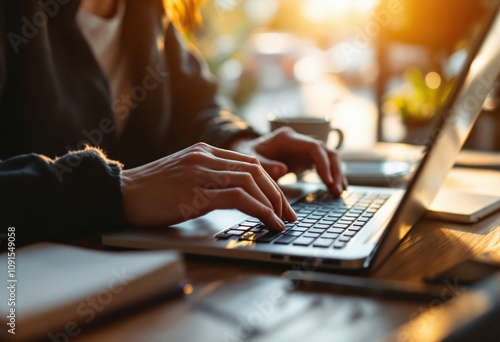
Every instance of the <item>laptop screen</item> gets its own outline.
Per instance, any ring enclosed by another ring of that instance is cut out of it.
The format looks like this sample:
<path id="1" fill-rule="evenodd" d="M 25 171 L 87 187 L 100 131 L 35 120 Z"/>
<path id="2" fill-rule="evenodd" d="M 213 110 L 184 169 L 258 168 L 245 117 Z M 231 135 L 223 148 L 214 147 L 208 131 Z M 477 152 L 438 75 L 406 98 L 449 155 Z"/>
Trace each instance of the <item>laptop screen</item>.
<path id="1" fill-rule="evenodd" d="M 453 47 L 453 51 L 444 61 L 441 76 L 433 74 L 427 82 L 438 84 L 444 82 L 441 98 L 436 102 L 437 110 L 429 137 L 422 143 L 426 145 L 425 153 L 411 181 L 403 198 L 382 238 L 375 254 L 375 261 L 372 266 L 377 267 L 386 258 L 424 214 L 437 193 L 446 176 L 455 163 L 456 158 L 481 110 L 483 104 L 500 72 L 500 45 L 498 39 L 500 35 L 500 24 L 499 1 L 479 1 L 485 9 L 468 23 L 464 23 L 455 41 L 442 43 L 444 47 Z M 443 21 L 447 17 L 443 13 Z"/>

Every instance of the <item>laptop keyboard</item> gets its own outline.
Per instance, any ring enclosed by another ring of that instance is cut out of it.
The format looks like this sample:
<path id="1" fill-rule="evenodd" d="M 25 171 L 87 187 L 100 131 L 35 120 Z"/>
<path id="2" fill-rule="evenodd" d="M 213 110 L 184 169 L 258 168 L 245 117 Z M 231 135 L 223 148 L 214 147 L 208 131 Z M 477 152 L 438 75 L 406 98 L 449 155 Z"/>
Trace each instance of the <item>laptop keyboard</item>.
<path id="1" fill-rule="evenodd" d="M 236 239 L 240 241 L 251 241 L 259 243 L 284 245 L 311 246 L 318 248 L 333 248 L 340 249 L 345 247 L 352 238 L 356 236 L 388 199 L 391 195 L 387 194 L 366 193 L 346 191 L 339 197 L 335 197 L 328 191 L 320 190 L 306 196 L 292 205 L 297 215 L 297 221 L 290 223 L 285 222 L 286 228 L 282 232 L 269 229 L 257 219 L 250 219 L 235 225 L 216 235 L 216 239 L 221 240 Z"/>

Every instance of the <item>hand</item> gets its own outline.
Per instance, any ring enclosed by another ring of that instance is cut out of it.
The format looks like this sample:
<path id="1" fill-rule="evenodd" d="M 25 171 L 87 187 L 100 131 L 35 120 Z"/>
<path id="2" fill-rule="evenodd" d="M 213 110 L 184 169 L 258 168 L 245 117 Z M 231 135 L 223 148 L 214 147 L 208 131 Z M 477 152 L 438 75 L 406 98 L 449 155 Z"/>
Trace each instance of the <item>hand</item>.
<path id="1" fill-rule="evenodd" d="M 255 157 L 213 147 L 203 143 L 199 143 L 181 151 L 141 167 L 122 171 L 122 187 L 125 217 L 129 223 L 144 226 L 160 226 L 171 225 L 201 216 L 216 209 L 237 209 L 260 220 L 269 227 L 278 230 L 284 230 L 283 219 L 292 222 L 296 220 L 296 215 L 278 186 L 265 171 Z"/>
<path id="2" fill-rule="evenodd" d="M 337 152 L 328 149 L 323 142 L 301 134 L 297 133 L 289 127 L 283 127 L 261 137 L 253 140 L 238 140 L 232 144 L 231 149 L 246 154 L 255 156 L 269 174 L 275 180 L 284 175 L 289 171 L 300 173 L 315 166 L 318 173 L 321 178 L 331 192 L 338 196 L 347 188 L 347 179 L 342 173 L 340 160 Z"/>

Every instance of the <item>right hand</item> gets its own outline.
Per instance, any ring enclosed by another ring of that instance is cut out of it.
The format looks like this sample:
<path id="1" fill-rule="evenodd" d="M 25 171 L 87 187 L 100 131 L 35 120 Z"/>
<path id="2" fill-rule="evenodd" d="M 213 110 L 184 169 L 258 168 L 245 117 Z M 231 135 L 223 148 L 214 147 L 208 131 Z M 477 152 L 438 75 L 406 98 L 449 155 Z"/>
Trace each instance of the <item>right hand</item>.
<path id="1" fill-rule="evenodd" d="M 217 209 L 235 209 L 259 219 L 268 227 L 277 230 L 284 230 L 283 219 L 292 222 L 296 220 L 296 216 L 279 187 L 269 176 L 255 157 L 213 147 L 203 143 L 199 143 L 146 165 L 122 172 L 122 187 L 125 217 L 129 223 L 142 226 L 167 226 L 198 217 Z"/>

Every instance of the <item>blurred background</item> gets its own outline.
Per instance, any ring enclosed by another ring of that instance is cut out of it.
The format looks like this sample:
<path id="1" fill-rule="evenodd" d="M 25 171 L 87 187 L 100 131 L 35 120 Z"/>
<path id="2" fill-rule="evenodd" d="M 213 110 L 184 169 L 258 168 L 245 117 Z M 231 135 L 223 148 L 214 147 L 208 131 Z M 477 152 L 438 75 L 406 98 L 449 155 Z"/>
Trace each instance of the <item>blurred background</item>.
<path id="1" fill-rule="evenodd" d="M 467 56 L 466 52 L 478 34 L 478 22 L 483 19 L 491 4 L 486 0 L 207 0 L 202 10 L 204 24 L 189 38 L 202 52 L 219 81 L 220 95 L 227 99 L 240 115 L 262 133 L 269 131 L 268 117 L 270 112 L 279 117 L 306 115 L 330 118 L 334 126 L 342 129 L 345 134 L 344 148 L 362 149 L 372 147 L 377 141 L 400 142 L 421 145 L 425 144 L 436 113 L 449 94 L 452 84 Z M 469 149 L 500 150 L 500 123 L 495 89 L 484 104 L 484 110 L 466 145 Z"/>

